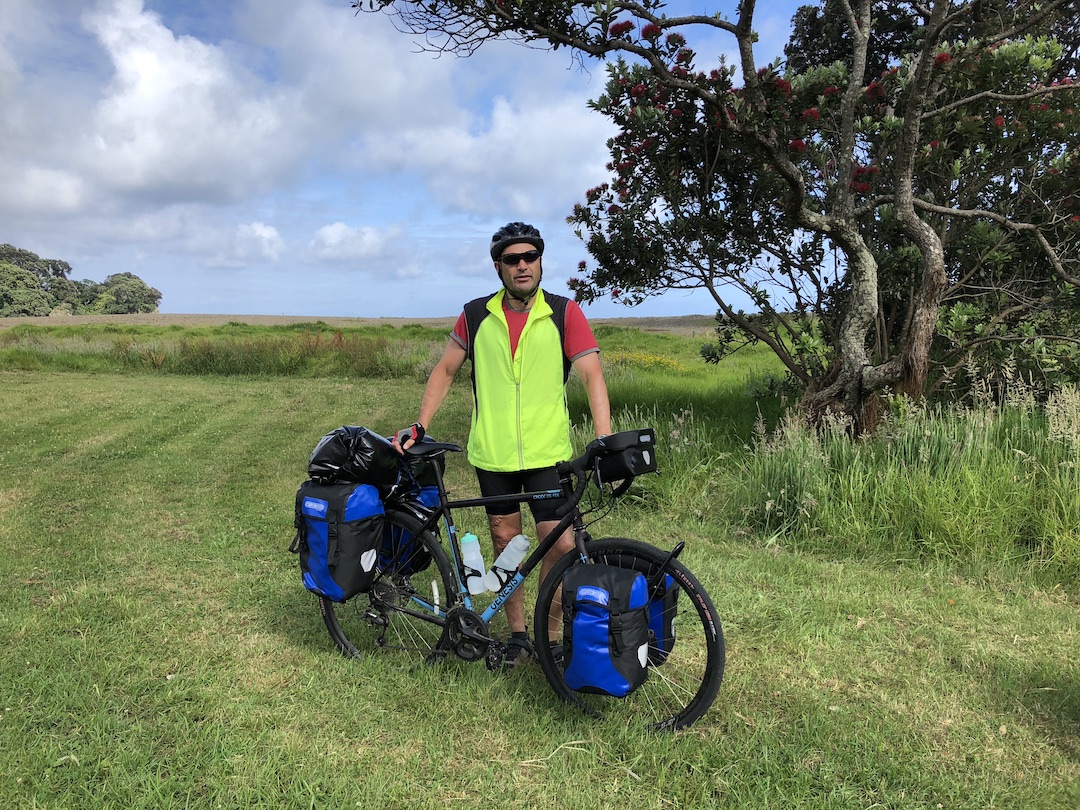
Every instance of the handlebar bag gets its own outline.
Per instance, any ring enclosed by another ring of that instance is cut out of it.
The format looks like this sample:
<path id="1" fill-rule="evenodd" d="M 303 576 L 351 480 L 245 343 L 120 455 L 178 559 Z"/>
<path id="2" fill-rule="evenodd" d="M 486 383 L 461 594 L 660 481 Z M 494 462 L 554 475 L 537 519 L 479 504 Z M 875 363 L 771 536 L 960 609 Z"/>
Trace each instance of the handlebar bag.
<path id="1" fill-rule="evenodd" d="M 369 589 L 377 572 L 378 549 L 384 534 L 385 510 L 377 488 L 373 485 L 349 483 L 323 484 L 310 480 L 303 483 L 297 491 L 294 522 L 297 533 L 290 550 L 298 554 L 304 587 L 312 592 L 336 602 L 343 602 Z"/>
<path id="2" fill-rule="evenodd" d="M 563 576 L 564 642 L 564 681 L 574 691 L 625 697 L 644 683 L 648 675 L 648 585 L 644 575 L 637 571 L 604 564 L 573 565 Z"/>
<path id="3" fill-rule="evenodd" d="M 598 449 L 595 465 L 597 483 L 610 483 L 657 471 L 657 464 L 655 452 L 655 431 L 649 427 L 637 430 L 620 432 L 597 439 L 594 443 Z"/>
<path id="4" fill-rule="evenodd" d="M 674 580 L 671 575 L 665 573 L 662 580 L 650 596 L 648 608 L 648 622 L 650 637 L 648 660 L 650 665 L 657 666 L 665 662 L 674 645 L 676 636 L 675 619 L 677 612 L 678 589 L 674 585 Z"/>

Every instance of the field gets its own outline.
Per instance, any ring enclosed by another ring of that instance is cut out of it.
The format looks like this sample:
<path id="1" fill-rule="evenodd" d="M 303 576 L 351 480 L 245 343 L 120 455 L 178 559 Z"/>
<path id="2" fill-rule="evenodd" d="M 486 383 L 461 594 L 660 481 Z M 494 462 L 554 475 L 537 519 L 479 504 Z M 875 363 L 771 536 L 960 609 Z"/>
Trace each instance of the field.
<path id="1" fill-rule="evenodd" d="M 384 323 L 279 324 L 234 316 L 202 322 L 132 322 L 0 324 L 0 639 L 0 786 L 6 805 L 19 808 L 433 808 L 507 805 L 571 808 L 1060 808 L 1080 805 L 1080 616 L 1077 603 L 1078 472 L 1066 401 L 1056 411 L 1025 404 L 979 413 L 902 413 L 873 444 L 808 435 L 783 418 L 783 404 L 769 395 L 770 360 L 758 354 L 712 368 L 696 361 L 708 323 L 598 323 L 618 429 L 651 424 L 660 438 L 661 475 L 643 479 L 592 532 L 688 546 L 684 559 L 704 583 L 724 620 L 729 665 L 717 704 L 702 721 L 680 734 L 661 736 L 580 716 L 556 700 L 536 666 L 506 678 L 464 661 L 413 670 L 387 651 L 347 661 L 335 653 L 291 554 L 293 496 L 317 438 L 338 425 L 360 423 L 385 434 L 414 419 L 427 365 L 444 342 L 450 321 L 395 326 L 388 340 Z M 441 439 L 464 441 L 468 428 L 468 384 L 457 384 L 432 429 Z M 464 460 L 453 459 L 449 481 L 457 494 L 472 494 L 476 484 Z M 363 345 L 385 354 L 336 372 L 343 349 Z M 582 391 L 570 386 L 578 446 L 589 436 Z M 259 352 L 264 371 L 231 373 L 241 351 Z M 268 373 L 275 351 L 298 363 L 296 373 Z M 480 532 L 482 516 L 466 514 L 465 527 Z"/>
<path id="2" fill-rule="evenodd" d="M 216 326 L 237 322 L 258 326 L 275 326 L 322 323 L 331 328 L 352 328 L 364 326 L 390 325 L 394 326 L 417 325 L 435 329 L 442 328 L 448 330 L 454 326 L 455 317 L 437 318 L 363 318 L 242 315 L 155 314 L 59 316 L 51 318 L 29 317 L 0 318 L 0 329 L 21 325 L 121 325 L 126 326 L 193 327 Z M 592 323 L 613 325 L 640 330 L 649 333 L 663 333 L 707 339 L 714 325 L 713 318 L 703 315 L 639 318 L 595 319 Z"/>

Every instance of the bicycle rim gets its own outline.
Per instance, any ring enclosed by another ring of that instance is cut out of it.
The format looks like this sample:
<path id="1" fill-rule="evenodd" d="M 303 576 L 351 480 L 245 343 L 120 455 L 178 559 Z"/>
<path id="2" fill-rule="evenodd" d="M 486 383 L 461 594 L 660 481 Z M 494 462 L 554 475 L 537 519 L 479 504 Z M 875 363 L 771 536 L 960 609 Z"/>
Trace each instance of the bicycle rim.
<path id="1" fill-rule="evenodd" d="M 677 560 L 667 560 L 667 552 L 637 541 L 620 538 L 591 541 L 586 546 L 590 560 L 642 572 L 650 582 L 664 581 L 674 589 L 667 615 L 674 625 L 674 641 L 660 642 L 654 638 L 650 642 L 648 677 L 643 685 L 625 697 L 619 698 L 577 692 L 569 688 L 563 678 L 559 649 L 562 643 L 561 577 L 569 567 L 581 563 L 576 551 L 559 560 L 541 587 L 537 599 L 534 633 L 537 639 L 550 638 L 551 627 L 555 631 L 554 646 L 541 643 L 536 644 L 538 661 L 549 683 L 562 699 L 590 714 L 630 725 L 640 722 L 658 730 L 674 730 L 688 726 L 704 715 L 715 699 L 722 680 L 725 662 L 725 648 L 721 624 L 710 599 L 696 578 Z M 548 615 L 559 617 L 549 625 Z"/>
<path id="2" fill-rule="evenodd" d="M 457 601 L 456 581 L 449 561 L 436 535 L 429 532 L 417 532 L 421 522 L 406 510 L 392 509 L 386 512 L 386 525 L 378 575 L 369 591 L 341 604 L 320 597 L 321 614 L 332 639 L 343 655 L 353 657 L 364 651 L 381 649 L 398 651 L 424 658 L 437 649 L 442 635 L 445 614 Z"/>

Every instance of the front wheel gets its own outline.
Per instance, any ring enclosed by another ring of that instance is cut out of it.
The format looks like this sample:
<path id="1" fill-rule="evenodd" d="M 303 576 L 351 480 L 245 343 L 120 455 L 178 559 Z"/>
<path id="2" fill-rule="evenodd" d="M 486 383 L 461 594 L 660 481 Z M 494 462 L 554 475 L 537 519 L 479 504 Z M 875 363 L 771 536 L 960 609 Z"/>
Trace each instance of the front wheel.
<path id="1" fill-rule="evenodd" d="M 653 587 L 650 596 L 650 636 L 648 675 L 643 685 L 621 699 L 571 690 L 563 676 L 562 575 L 573 565 L 582 564 L 577 550 L 560 559 L 540 587 L 534 616 L 537 659 L 549 683 L 561 698 L 591 714 L 614 717 L 628 724 L 643 721 L 655 729 L 673 730 L 685 727 L 702 717 L 716 699 L 725 667 L 725 648 L 721 624 L 709 597 L 695 577 L 677 560 L 670 560 L 667 552 L 632 539 L 610 538 L 586 543 L 589 560 L 641 572 Z"/>
<path id="2" fill-rule="evenodd" d="M 340 604 L 320 596 L 320 609 L 331 638 L 343 654 L 351 657 L 366 649 L 386 649 L 403 651 L 425 659 L 438 648 L 447 611 L 457 603 L 457 588 L 451 565 L 437 535 L 427 531 L 420 532 L 420 518 L 407 508 L 388 508 L 385 517 L 385 529 L 379 556 L 378 573 L 369 591 Z"/>

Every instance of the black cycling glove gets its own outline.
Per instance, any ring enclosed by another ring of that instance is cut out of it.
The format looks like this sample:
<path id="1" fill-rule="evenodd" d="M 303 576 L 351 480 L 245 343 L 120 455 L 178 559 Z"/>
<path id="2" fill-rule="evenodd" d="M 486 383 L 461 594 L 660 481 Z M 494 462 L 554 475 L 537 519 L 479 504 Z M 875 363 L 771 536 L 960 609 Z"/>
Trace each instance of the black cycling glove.
<path id="1" fill-rule="evenodd" d="M 403 447 L 406 442 L 411 439 L 414 443 L 421 441 L 426 434 L 425 429 L 418 421 L 409 426 L 399 431 L 395 437 L 399 445 Z"/>

